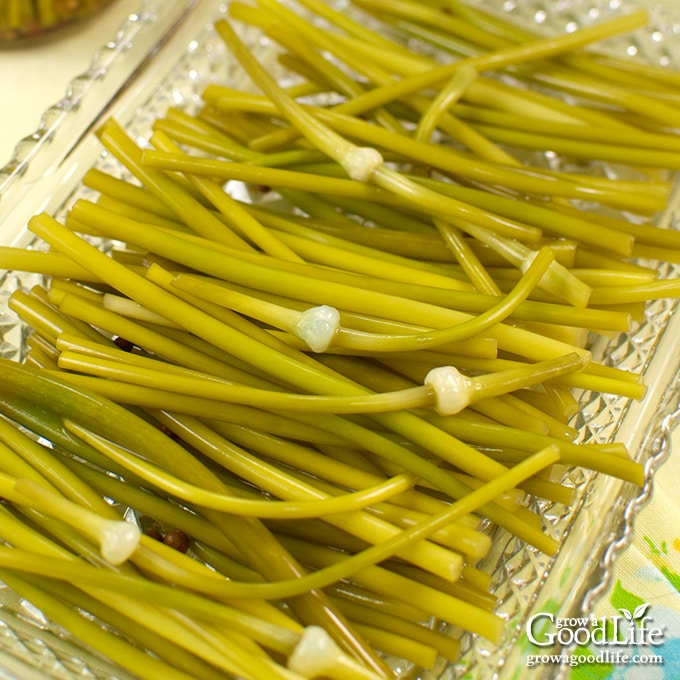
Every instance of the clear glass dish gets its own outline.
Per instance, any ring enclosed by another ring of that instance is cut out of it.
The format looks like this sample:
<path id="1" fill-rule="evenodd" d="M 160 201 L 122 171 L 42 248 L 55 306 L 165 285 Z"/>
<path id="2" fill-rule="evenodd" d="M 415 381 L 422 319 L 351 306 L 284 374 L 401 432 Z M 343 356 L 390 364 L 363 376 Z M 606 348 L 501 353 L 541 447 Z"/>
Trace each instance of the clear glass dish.
<path id="1" fill-rule="evenodd" d="M 641 492 L 615 480 L 579 470 L 566 474 L 577 491 L 577 502 L 569 508 L 544 503 L 540 509 L 550 533 L 564 539 L 557 557 L 547 557 L 500 533 L 493 552 L 482 566 L 493 574 L 495 592 L 500 598 L 499 612 L 509 621 L 507 637 L 498 647 L 474 638 L 459 663 L 435 670 L 426 677 L 450 680 L 462 677 L 481 680 L 527 677 L 523 631 L 530 614 L 547 610 L 563 617 L 585 613 L 608 582 L 617 552 L 630 541 L 635 514 L 649 496 L 653 471 L 670 452 L 670 426 L 678 419 L 679 401 L 680 316 L 677 303 L 662 301 L 649 305 L 646 320 L 630 333 L 599 341 L 593 349 L 596 357 L 612 365 L 644 373 L 649 392 L 642 402 L 585 393 L 581 397 L 582 409 L 574 425 L 580 430 L 580 441 L 623 441 L 647 467 L 648 484 Z M 90 70 L 76 77 L 64 98 L 45 113 L 40 128 L 30 137 L 19 142 L 12 161 L 0 171 L 0 243 L 27 247 L 32 239 L 24 227 L 29 217 L 42 209 L 58 216 L 84 191 L 79 185 L 83 174 L 94 165 L 113 172 L 115 164 L 105 155 L 92 132 L 106 117 L 113 116 L 133 134 L 145 139 L 153 120 L 169 106 L 197 107 L 201 91 L 210 82 L 226 83 L 234 87 L 247 87 L 246 79 L 211 28 L 215 19 L 225 14 L 227 3 L 214 0 L 140 0 L 139 8 L 121 27 L 116 39 L 94 55 Z M 77 644 L 4 586 L 0 588 L 0 678 L 125 678 L 129 675 Z M 501 5 L 493 0 L 483 0 L 477 4 L 491 12 L 502 12 L 521 23 L 557 33 L 618 13 L 631 4 L 604 0 L 562 0 L 558 3 L 533 0 L 511 0 Z M 650 28 L 606 45 L 611 53 L 643 59 L 651 63 L 680 67 L 680 9 L 672 3 L 653 7 Z M 8 272 L 0 280 L 1 355 L 20 359 L 24 331 L 6 305 L 6 299 L 14 288 L 31 286 L 37 278 Z M 660 219 L 677 230 L 680 212 L 679 191 Z M 253 45 L 261 58 L 268 58 L 268 46 L 258 43 Z M 555 668 L 543 668 L 531 677 L 549 677 Z M 666 274 L 678 275 L 677 267 L 668 267 Z"/>

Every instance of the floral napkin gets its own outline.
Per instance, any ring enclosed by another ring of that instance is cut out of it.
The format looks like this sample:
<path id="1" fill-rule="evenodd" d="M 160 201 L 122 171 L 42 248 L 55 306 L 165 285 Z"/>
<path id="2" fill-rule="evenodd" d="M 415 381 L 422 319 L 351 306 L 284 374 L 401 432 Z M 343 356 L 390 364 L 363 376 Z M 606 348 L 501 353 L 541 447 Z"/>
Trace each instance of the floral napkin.
<path id="1" fill-rule="evenodd" d="M 608 590 L 595 605 L 593 616 L 611 622 L 623 622 L 622 631 L 634 627 L 633 639 L 622 635 L 620 646 L 606 648 L 593 643 L 581 651 L 581 662 L 569 669 L 568 680 L 680 680 L 680 427 L 676 427 L 672 439 L 671 454 L 656 472 L 651 500 L 636 517 L 633 542 L 616 560 L 612 582 Z"/>

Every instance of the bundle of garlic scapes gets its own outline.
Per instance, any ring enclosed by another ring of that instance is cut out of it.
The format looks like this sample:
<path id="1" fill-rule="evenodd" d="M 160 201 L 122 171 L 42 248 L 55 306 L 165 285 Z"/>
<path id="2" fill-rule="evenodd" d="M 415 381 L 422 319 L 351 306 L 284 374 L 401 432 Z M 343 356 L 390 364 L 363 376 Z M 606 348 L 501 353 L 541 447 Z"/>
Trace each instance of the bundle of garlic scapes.
<path id="1" fill-rule="evenodd" d="M 680 263 L 680 233 L 652 225 L 670 199 L 672 173 L 680 164 L 678 73 L 600 55 L 591 44 L 644 26 L 648 15 L 638 10 L 558 37 L 540 37 L 456 0 L 355 0 L 351 11 L 337 11 L 321 0 L 230 2 L 214 29 L 257 87 L 258 95 L 215 83 L 205 89 L 200 110 L 172 108 L 155 121 L 147 143 L 138 142 L 113 118 L 96 131 L 102 146 L 125 169 L 118 177 L 93 167 L 82 179 L 90 197 L 77 198 L 62 219 L 40 212 L 27 225 L 43 246 L 27 250 L 0 248 L 1 268 L 43 273 L 48 285 L 13 292 L 9 306 L 30 329 L 24 364 L 1 359 L 0 579 L 76 636 L 140 678 L 388 678 L 456 662 L 472 634 L 500 643 L 507 632 L 482 562 L 497 537 L 515 537 L 545 555 L 557 554 L 561 538 L 546 531 L 530 499 L 569 505 L 574 489 L 555 474 L 571 465 L 642 486 L 643 468 L 620 443 L 579 443 L 572 422 L 583 389 L 641 400 L 645 392 L 642 376 L 593 360 L 591 338 L 630 331 L 649 301 L 680 296 L 680 281 L 659 276 L 658 262 Z M 261 64 L 241 37 L 246 24 L 276 44 L 290 77 L 285 87 Z M 604 162 L 629 167 L 628 180 L 530 163 L 537 149 L 580 162 Z"/>

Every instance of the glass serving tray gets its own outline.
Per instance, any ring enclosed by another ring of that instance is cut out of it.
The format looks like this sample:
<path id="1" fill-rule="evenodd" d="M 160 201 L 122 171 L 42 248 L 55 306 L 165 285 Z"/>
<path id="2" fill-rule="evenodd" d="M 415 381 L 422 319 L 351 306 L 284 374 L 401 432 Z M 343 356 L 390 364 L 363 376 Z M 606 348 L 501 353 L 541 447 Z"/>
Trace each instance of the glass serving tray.
<path id="1" fill-rule="evenodd" d="M 559 668 L 527 669 L 523 657 L 529 651 L 521 637 L 530 614 L 549 610 L 559 617 L 583 615 L 606 587 L 616 555 L 631 539 L 634 516 L 650 495 L 653 472 L 670 452 L 671 430 L 679 414 L 680 315 L 677 302 L 661 301 L 649 305 L 646 320 L 629 333 L 598 341 L 593 348 L 596 359 L 625 369 L 644 372 L 648 393 L 641 403 L 605 395 L 581 394 L 582 408 L 573 425 L 579 429 L 581 442 L 622 441 L 646 466 L 648 483 L 641 491 L 612 479 L 579 470 L 566 473 L 568 483 L 575 487 L 577 501 L 570 507 L 544 503 L 539 507 L 549 533 L 564 540 L 556 558 L 547 558 L 513 538 L 499 533 L 492 552 L 481 566 L 493 574 L 493 589 L 500 602 L 498 612 L 508 620 L 506 637 L 498 647 L 477 639 L 468 640 L 467 650 L 458 663 L 436 669 L 424 677 L 451 680 L 462 677 L 480 680 L 557 676 Z M 213 82 L 248 88 L 247 79 L 212 30 L 213 21 L 226 13 L 228 2 L 214 0 L 140 0 L 139 9 L 121 26 L 116 39 L 94 55 L 90 70 L 74 79 L 65 97 L 45 113 L 39 129 L 30 137 L 20 141 L 11 162 L 0 170 L 0 244 L 26 247 L 33 240 L 25 227 L 28 218 L 42 209 L 59 217 L 77 197 L 88 194 L 79 185 L 83 175 L 93 164 L 109 172 L 119 172 L 115 162 L 105 154 L 92 132 L 102 120 L 112 115 L 140 140 L 145 139 L 155 118 L 171 106 L 194 109 L 206 84 Z M 131 676 L 72 640 L 67 633 L 52 625 L 36 610 L 0 584 L 0 679 L 77 678 L 127 678 Z M 562 32 L 618 13 L 633 3 L 608 0 L 508 1 L 481 0 L 477 6 L 549 32 Z M 673 3 L 651 7 L 651 27 L 605 45 L 608 51 L 656 64 L 680 66 L 680 8 Z M 5 305 L 9 294 L 18 287 L 28 288 L 39 281 L 33 276 L 4 271 L 0 280 L 0 355 L 20 360 L 25 330 Z M 680 190 L 660 219 L 671 229 L 680 225 Z M 252 38 L 258 56 L 275 66 L 271 47 Z M 678 267 L 666 266 L 665 274 L 678 276 Z"/>

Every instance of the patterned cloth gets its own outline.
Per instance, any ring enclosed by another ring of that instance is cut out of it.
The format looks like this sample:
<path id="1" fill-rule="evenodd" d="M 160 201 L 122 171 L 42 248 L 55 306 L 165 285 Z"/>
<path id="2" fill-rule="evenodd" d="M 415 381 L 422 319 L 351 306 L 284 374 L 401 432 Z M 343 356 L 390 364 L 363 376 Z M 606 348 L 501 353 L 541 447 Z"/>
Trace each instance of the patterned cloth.
<path id="1" fill-rule="evenodd" d="M 680 680 L 680 428 L 676 428 L 673 437 L 672 454 L 656 473 L 652 498 L 635 520 L 634 541 L 617 559 L 610 589 L 597 601 L 593 614 L 597 617 L 627 617 L 636 611 L 649 617 L 651 625 L 663 629 L 663 643 L 659 645 L 633 645 L 626 647 L 625 652 L 631 656 L 627 663 L 584 663 L 569 670 L 569 680 Z M 641 616 L 632 616 L 638 623 Z M 591 647 L 589 653 L 598 651 Z"/>

